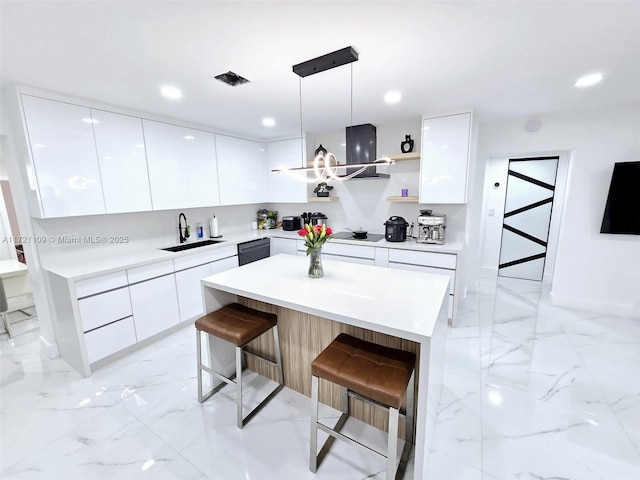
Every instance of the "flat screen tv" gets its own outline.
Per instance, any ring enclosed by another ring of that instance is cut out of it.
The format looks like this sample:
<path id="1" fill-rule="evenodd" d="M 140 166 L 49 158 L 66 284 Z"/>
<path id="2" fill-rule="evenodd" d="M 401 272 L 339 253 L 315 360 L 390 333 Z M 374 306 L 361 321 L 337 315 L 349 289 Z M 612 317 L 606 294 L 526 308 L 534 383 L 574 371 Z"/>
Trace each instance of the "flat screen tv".
<path id="1" fill-rule="evenodd" d="M 640 235 L 640 162 L 633 162 L 615 163 L 612 176 L 602 223 L 600 233 L 621 234 L 631 234 Z"/>

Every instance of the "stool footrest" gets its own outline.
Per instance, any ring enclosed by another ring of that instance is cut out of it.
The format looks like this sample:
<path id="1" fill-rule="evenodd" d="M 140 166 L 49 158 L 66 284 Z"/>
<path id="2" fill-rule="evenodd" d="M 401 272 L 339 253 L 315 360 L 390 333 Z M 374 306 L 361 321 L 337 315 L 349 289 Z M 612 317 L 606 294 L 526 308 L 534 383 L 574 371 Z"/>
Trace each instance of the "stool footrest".
<path id="1" fill-rule="evenodd" d="M 243 427 L 264 407 L 265 407 L 268 402 L 284 388 L 284 385 L 279 384 L 270 394 L 266 397 L 248 414 L 242 419 L 242 427 Z"/>

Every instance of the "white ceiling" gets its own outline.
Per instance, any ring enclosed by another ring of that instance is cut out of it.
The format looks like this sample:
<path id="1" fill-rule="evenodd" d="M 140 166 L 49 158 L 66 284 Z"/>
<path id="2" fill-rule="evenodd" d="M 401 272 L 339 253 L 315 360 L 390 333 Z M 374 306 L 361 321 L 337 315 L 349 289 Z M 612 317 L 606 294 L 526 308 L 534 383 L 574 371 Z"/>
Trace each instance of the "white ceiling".
<path id="1" fill-rule="evenodd" d="M 262 2 L 122 1 L 32 2 L 3 0 L 0 6 L 1 26 L 0 79 L 179 119 L 262 138 L 275 137 L 300 132 L 299 89 L 301 85 L 304 129 L 313 132 L 339 130 L 350 123 L 350 65 L 301 79 L 291 71 L 292 65 L 350 45 L 359 52 L 360 61 L 353 63 L 353 124 L 372 123 L 379 126 L 414 120 L 424 113 L 473 107 L 483 120 L 587 108 L 640 100 L 640 2 L 482 2 L 322 1 Z M 594 88 L 578 89 L 572 85 L 578 76 L 595 71 L 604 72 L 605 80 Z M 229 69 L 251 80 L 249 84 L 230 88 L 212 77 Z M 159 96 L 159 87 L 169 83 L 182 89 L 184 97 L 176 102 Z M 387 106 L 381 98 L 389 90 L 403 91 L 403 101 Z M 276 127 L 263 127 L 260 120 L 268 115 L 277 121 Z"/>

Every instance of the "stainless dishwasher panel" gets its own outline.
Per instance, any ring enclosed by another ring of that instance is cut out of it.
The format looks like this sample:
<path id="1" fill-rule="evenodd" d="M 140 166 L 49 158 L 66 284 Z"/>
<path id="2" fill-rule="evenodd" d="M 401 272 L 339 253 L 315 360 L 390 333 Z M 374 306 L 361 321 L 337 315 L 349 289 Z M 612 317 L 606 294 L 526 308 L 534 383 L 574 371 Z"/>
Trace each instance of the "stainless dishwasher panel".
<path id="1" fill-rule="evenodd" d="M 270 256 L 270 238 L 263 238 L 238 244 L 238 254 L 239 266 L 240 266 L 266 258 Z"/>

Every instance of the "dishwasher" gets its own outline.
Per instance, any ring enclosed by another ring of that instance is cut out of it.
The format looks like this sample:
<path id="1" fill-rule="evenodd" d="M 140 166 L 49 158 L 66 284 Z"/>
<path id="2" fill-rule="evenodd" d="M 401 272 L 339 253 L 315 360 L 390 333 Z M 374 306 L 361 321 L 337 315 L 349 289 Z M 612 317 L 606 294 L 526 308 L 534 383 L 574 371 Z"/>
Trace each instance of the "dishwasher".
<path id="1" fill-rule="evenodd" d="M 240 266 L 266 258 L 270 256 L 270 238 L 262 238 L 246 242 L 240 243 L 237 244 L 239 266 Z"/>

